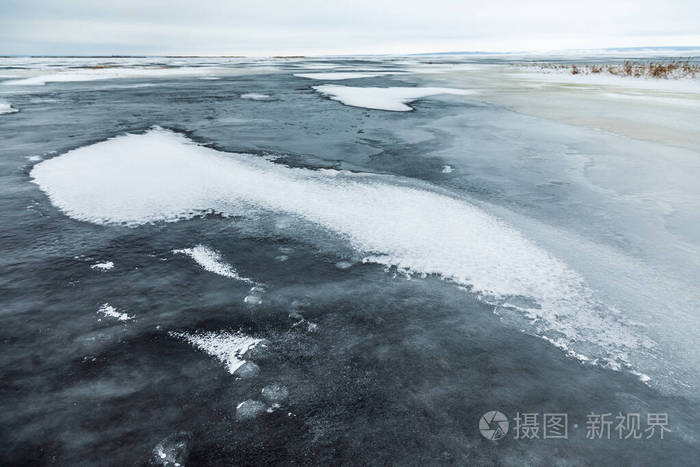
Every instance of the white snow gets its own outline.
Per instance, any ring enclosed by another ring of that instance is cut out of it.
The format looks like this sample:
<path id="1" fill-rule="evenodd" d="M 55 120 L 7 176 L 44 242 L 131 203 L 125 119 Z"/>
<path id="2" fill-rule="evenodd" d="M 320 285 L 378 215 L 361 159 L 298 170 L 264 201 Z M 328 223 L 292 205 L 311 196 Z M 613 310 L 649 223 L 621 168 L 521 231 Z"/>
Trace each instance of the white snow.
<path id="1" fill-rule="evenodd" d="M 368 78 L 396 74 L 402 72 L 322 72 L 316 73 L 299 73 L 293 75 L 296 77 L 319 80 L 340 80 L 364 78 Z"/>
<path id="2" fill-rule="evenodd" d="M 326 229 L 348 243 L 367 262 L 393 267 L 404 273 L 434 274 L 468 288 L 488 303 L 501 303 L 512 297 L 526 297 L 537 304 L 514 307 L 531 322 L 533 331 L 541 335 L 553 333 L 573 351 L 621 365 L 630 350 L 648 345 L 648 340 L 597 301 L 580 276 L 551 254 L 529 241 L 513 228 L 462 199 L 436 191 L 429 185 L 382 175 L 319 171 L 287 167 L 253 155 L 225 153 L 193 143 L 183 135 L 155 128 L 144 134 L 129 134 L 77 149 L 35 165 L 30 174 L 53 204 L 73 218 L 100 224 L 120 223 L 133 226 L 160 221 L 175 221 L 210 212 L 228 216 L 271 213 L 290 216 Z M 211 255 L 202 254 L 203 262 L 210 261 Z"/>
<path id="3" fill-rule="evenodd" d="M 190 248 L 173 250 L 173 253 L 180 254 L 185 254 L 191 258 L 205 270 L 222 276 L 241 281 L 251 283 L 255 283 L 251 279 L 240 276 L 236 270 L 230 265 L 222 261 L 220 253 L 206 246 L 200 244 Z"/>
<path id="4" fill-rule="evenodd" d="M 29 86 L 44 85 L 48 83 L 61 82 L 79 82 L 125 78 L 156 78 L 186 76 L 194 76 L 217 70 L 203 67 L 186 67 L 158 68 L 140 67 L 134 68 L 114 67 L 112 68 L 89 68 L 61 71 L 53 73 L 33 76 L 25 78 L 3 81 L 2 85 L 18 85 Z"/>
<path id="5" fill-rule="evenodd" d="M 413 109 L 406 104 L 421 98 L 433 95 L 445 94 L 464 95 L 475 94 L 472 90 L 436 87 L 353 87 L 338 85 L 321 85 L 313 87 L 316 91 L 346 105 L 371 109 L 394 111 L 409 111 Z"/>
<path id="6" fill-rule="evenodd" d="M 110 270 L 114 268 L 114 263 L 111 261 L 104 261 L 106 262 L 102 262 L 91 265 L 91 268 L 93 269 L 104 270 L 102 271 Z"/>
<path id="7" fill-rule="evenodd" d="M 241 366 L 245 363 L 244 354 L 249 350 L 253 348 L 263 340 L 245 335 L 239 332 L 212 332 L 192 333 L 172 331 L 168 333 L 169 336 L 183 340 L 198 349 L 217 359 L 225 365 L 229 373 L 233 374 Z"/>
<path id="8" fill-rule="evenodd" d="M 128 315 L 128 314 L 117 311 L 117 309 L 108 303 L 104 303 L 98 310 L 97 312 L 107 317 L 116 319 L 120 321 L 127 321 L 133 319 L 133 316 Z"/>
<path id="9" fill-rule="evenodd" d="M 0 101 L 0 114 L 5 114 L 18 112 L 18 110 L 13 107 L 12 106 L 12 105 L 6 102 Z"/>
<path id="10" fill-rule="evenodd" d="M 267 100 L 271 99 L 271 96 L 267 95 L 268 94 L 254 93 L 246 93 L 239 96 L 243 99 L 258 100 Z"/>

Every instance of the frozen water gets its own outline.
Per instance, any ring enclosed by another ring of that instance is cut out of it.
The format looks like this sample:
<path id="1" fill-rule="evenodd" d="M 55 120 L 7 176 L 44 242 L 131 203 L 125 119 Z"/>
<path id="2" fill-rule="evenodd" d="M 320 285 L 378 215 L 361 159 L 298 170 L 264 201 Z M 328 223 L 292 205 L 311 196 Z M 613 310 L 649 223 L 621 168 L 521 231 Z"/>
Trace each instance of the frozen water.
<path id="1" fill-rule="evenodd" d="M 34 166 L 30 174 L 55 205 L 74 218 L 101 224 L 120 223 L 135 225 L 160 221 L 173 221 L 208 212 L 216 212 L 230 216 L 269 211 L 289 214 L 325 228 L 343 238 L 368 262 L 397 268 L 401 271 L 435 274 L 467 287 L 489 303 L 499 303 L 511 297 L 528 297 L 538 305 L 518 308 L 540 334 L 553 333 L 558 342 L 585 348 L 585 352 L 616 367 L 627 364 L 629 350 L 649 346 L 649 340 L 626 326 L 595 299 L 581 277 L 562 262 L 523 237 L 519 232 L 462 199 L 440 193 L 425 185 L 410 184 L 398 178 L 337 171 L 319 171 L 286 167 L 253 155 L 225 153 L 195 144 L 184 136 L 160 128 L 142 134 L 129 134 L 77 149 Z M 251 293 L 244 301 L 253 304 L 259 303 L 259 295 Z M 156 178 L 169 183 L 152 183 Z"/>

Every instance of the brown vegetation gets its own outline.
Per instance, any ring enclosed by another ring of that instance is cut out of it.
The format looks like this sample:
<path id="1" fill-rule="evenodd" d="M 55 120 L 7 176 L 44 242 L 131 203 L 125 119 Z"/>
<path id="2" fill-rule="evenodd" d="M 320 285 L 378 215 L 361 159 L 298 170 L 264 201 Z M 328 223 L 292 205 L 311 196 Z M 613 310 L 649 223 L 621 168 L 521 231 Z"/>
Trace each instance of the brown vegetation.
<path id="1" fill-rule="evenodd" d="M 594 74 L 605 73 L 617 76 L 634 77 L 646 77 L 663 79 L 686 78 L 694 78 L 700 74 L 700 63 L 680 60 L 675 60 L 666 62 L 639 62 L 625 61 L 624 63 L 612 64 L 570 64 L 548 63 L 534 64 L 543 70 L 570 70 L 570 73 L 575 75 L 582 74 Z"/>

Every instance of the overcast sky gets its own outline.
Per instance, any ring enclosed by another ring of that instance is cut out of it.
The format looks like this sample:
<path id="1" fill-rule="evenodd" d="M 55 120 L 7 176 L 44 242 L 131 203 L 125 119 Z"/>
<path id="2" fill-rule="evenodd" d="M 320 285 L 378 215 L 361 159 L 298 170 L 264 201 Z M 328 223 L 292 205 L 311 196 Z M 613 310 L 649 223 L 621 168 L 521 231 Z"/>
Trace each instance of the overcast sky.
<path id="1" fill-rule="evenodd" d="M 453 0 L 253 0 L 0 0 L 0 54 L 155 54 L 248 55 L 256 56 L 302 54 L 409 53 L 448 51 L 528 51 L 650 46 L 700 46 L 700 0 L 546 0 L 542 1 L 508 0 L 457 1 Z"/>

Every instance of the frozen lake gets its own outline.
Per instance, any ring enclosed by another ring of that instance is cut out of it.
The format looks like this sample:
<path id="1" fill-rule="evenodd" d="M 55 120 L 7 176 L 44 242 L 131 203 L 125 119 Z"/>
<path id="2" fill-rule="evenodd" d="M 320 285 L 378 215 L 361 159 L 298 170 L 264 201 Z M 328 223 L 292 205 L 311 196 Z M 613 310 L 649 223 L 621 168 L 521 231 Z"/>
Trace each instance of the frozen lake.
<path id="1" fill-rule="evenodd" d="M 0 336 L 0 464 L 132 465 L 166 451 L 175 438 L 187 444 L 192 464 L 542 464 L 693 465 L 700 456 L 700 345 L 700 313 L 700 86 L 697 78 L 662 80 L 542 72 L 530 58 L 415 57 L 229 58 L 0 58 L 0 222 L 2 226 Z M 568 439 L 516 439 L 514 417 L 519 413 L 567 413 Z M 640 414 L 643 432 L 651 414 L 666 414 L 669 433 L 621 440 L 613 422 L 618 414 Z M 509 417 L 512 433 L 496 442 L 483 438 L 477 423 L 491 409 Z M 588 439 L 587 416 L 611 413 L 611 439 Z"/>

